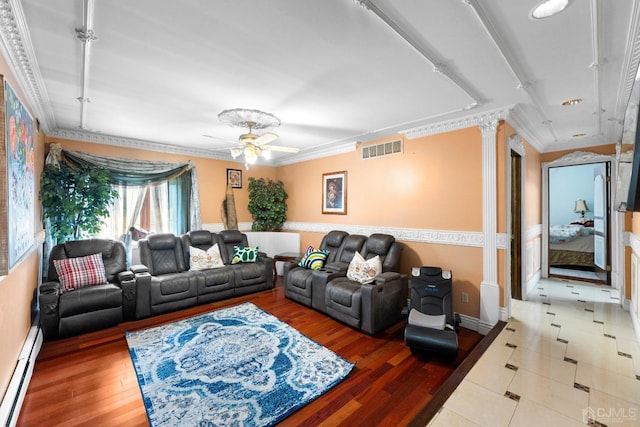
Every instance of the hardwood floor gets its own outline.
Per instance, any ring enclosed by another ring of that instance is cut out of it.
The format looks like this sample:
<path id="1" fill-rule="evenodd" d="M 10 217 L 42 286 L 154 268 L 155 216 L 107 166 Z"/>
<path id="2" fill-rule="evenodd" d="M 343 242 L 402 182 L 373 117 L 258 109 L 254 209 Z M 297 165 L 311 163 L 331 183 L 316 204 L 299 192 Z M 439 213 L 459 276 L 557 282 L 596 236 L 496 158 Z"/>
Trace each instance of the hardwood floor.
<path id="1" fill-rule="evenodd" d="M 403 343 L 404 322 L 399 323 L 372 337 L 344 325 L 323 314 L 285 298 L 280 277 L 277 286 L 272 290 L 196 307 L 147 319 L 124 323 L 113 328 L 44 344 L 38 357 L 17 425 L 22 426 L 86 425 L 97 426 L 147 426 L 148 422 L 135 373 L 124 337 L 124 332 L 155 326 L 246 301 L 250 301 L 357 365 L 348 377 L 328 392 L 282 421 L 280 426 L 306 426 L 329 425 L 397 426 L 409 424 L 429 402 L 434 394 L 483 337 L 478 333 L 462 328 L 459 334 L 460 349 L 456 360 L 449 360 L 424 354 L 413 354 Z"/>

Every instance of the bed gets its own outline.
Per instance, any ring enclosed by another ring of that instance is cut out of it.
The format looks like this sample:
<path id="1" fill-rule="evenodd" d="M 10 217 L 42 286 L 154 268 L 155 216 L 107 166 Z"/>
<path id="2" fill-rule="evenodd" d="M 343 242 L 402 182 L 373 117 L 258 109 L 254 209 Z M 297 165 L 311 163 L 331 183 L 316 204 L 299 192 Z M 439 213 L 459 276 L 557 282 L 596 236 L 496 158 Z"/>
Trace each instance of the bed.
<path id="1" fill-rule="evenodd" d="M 549 228 L 549 266 L 577 267 L 583 269 L 587 268 L 592 269 L 594 266 L 594 234 L 593 221 L 585 221 L 584 223 L 580 222 L 576 222 L 565 225 L 555 225 Z"/>

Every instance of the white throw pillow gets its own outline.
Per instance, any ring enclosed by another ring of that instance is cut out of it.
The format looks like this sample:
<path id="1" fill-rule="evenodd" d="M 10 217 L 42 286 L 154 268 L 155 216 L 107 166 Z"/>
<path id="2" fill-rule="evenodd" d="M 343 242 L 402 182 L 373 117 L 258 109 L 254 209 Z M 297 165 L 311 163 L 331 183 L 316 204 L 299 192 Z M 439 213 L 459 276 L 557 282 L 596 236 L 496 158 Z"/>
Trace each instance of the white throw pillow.
<path id="1" fill-rule="evenodd" d="M 190 269 L 191 271 L 208 269 L 224 267 L 224 265 L 220 252 L 218 244 L 216 243 L 206 251 L 190 246 L 189 250 L 190 252 Z"/>
<path id="2" fill-rule="evenodd" d="M 347 278 L 351 280 L 357 281 L 363 284 L 371 283 L 377 275 L 382 272 L 382 267 L 380 259 L 378 255 L 368 260 L 366 260 L 356 251 L 352 260 L 349 265 L 347 273 Z"/>

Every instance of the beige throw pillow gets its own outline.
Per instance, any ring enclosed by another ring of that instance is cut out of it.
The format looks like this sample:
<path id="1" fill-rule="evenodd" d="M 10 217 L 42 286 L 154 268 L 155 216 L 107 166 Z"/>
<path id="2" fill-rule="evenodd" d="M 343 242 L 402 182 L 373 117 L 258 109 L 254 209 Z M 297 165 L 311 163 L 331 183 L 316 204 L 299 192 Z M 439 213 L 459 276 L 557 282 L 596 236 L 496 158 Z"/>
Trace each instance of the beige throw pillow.
<path id="1" fill-rule="evenodd" d="M 351 280 L 357 281 L 363 284 L 371 283 L 377 275 L 382 272 L 382 267 L 380 259 L 378 255 L 366 261 L 358 252 L 356 252 L 349 266 L 347 273 L 347 277 Z"/>
<path id="2" fill-rule="evenodd" d="M 224 267 L 224 265 L 220 252 L 218 244 L 216 243 L 206 251 L 190 246 L 189 250 L 190 252 L 190 269 L 191 271 L 208 269 Z"/>

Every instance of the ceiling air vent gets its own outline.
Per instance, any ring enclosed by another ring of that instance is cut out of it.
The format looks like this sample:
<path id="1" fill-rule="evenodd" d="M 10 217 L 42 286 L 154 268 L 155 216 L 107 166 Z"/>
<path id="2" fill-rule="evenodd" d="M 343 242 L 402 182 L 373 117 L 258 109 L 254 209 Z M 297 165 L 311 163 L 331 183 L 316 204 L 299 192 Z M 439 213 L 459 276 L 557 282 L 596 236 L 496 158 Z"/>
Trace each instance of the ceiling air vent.
<path id="1" fill-rule="evenodd" d="M 397 154 L 401 154 L 403 151 L 403 140 L 396 140 L 363 147 L 362 146 L 361 157 L 364 160 L 371 159 L 385 156 Z"/>

